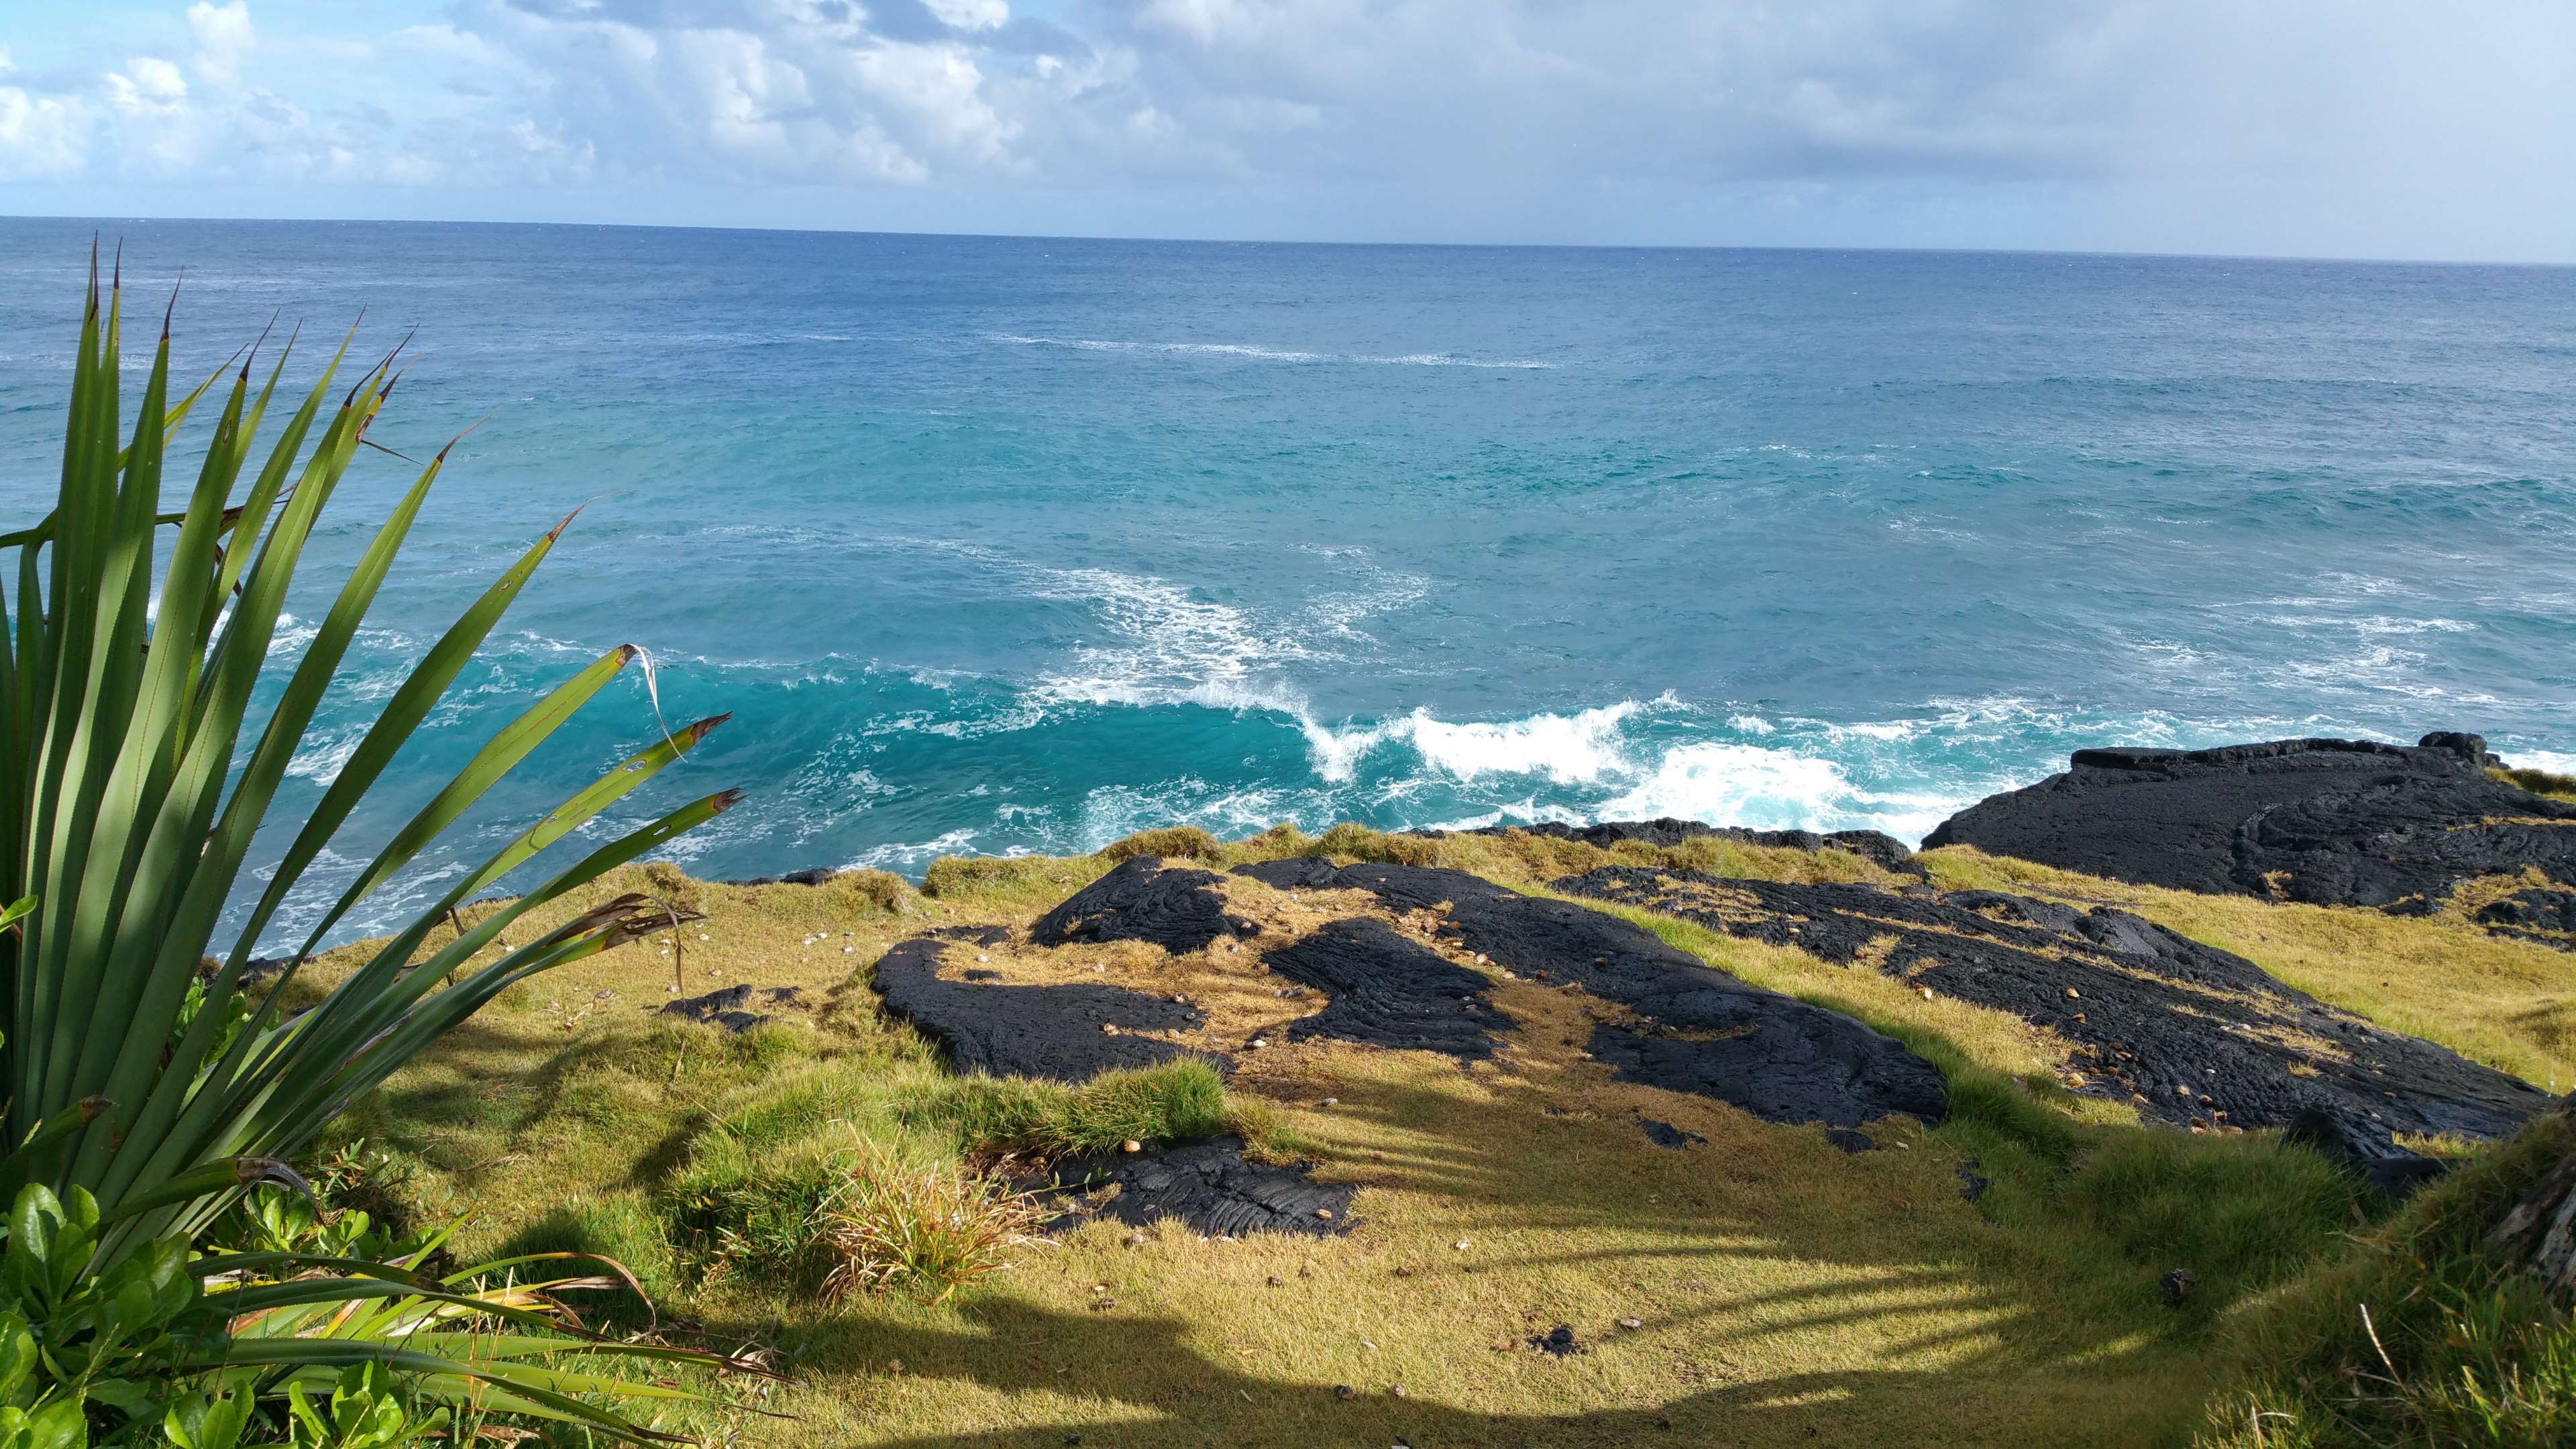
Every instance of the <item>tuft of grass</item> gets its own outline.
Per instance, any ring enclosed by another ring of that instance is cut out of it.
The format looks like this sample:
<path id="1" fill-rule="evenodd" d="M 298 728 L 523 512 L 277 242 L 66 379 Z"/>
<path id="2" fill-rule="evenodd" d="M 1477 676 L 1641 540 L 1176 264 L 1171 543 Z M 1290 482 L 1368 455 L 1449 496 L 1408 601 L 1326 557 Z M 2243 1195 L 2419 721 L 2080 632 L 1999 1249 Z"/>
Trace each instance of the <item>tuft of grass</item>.
<path id="1" fill-rule="evenodd" d="M 813 1286 L 830 1267 L 817 1233 L 822 1214 L 841 1192 L 849 1166 L 845 1153 L 826 1149 L 764 1155 L 756 1161 L 747 1153 L 714 1153 L 695 1162 L 663 1193 L 660 1205 L 663 1229 L 685 1276 L 703 1284 L 743 1275 L 792 1288 Z"/>
<path id="2" fill-rule="evenodd" d="M 1099 855 L 1108 861 L 1119 862 L 1142 856 L 1156 857 L 1168 860 L 1183 859 L 1215 863 L 1224 860 L 1224 847 L 1207 831 L 1195 825 L 1136 832 L 1100 850 Z"/>
<path id="3" fill-rule="evenodd" d="M 2558 1161 L 2576 1149 L 2576 1115 L 2561 1111 L 2536 1120 L 2522 1132 L 2425 1189 L 2381 1229 L 2356 1239 L 2342 1261 L 2317 1269 L 2242 1315 L 2226 1345 L 2244 1366 L 2233 1384 L 2212 1399 L 2199 1445 L 2212 1449 L 2474 1445 L 2535 1449 L 2576 1443 L 2576 1317 L 2541 1282 L 2485 1242 L 2490 1228 Z"/>
<path id="4" fill-rule="evenodd" d="M 2534 794 L 2566 803 L 2576 804 L 2576 777 L 2530 768 L 2495 767 L 2488 770 L 2489 776 L 2500 782 L 2510 784 Z"/>
<path id="5" fill-rule="evenodd" d="M 1107 1072 L 1080 1086 L 1021 1078 L 973 1077 L 943 1082 L 914 1094 L 902 1112 L 909 1126 L 946 1128 L 978 1152 L 1029 1153 L 1052 1157 L 1117 1152 L 1130 1139 L 1149 1146 L 1211 1137 L 1232 1129 L 1235 1121 L 1221 1077 L 1210 1064 L 1192 1058 L 1151 1067 Z"/>
<path id="6" fill-rule="evenodd" d="M 858 869 L 838 873 L 827 882 L 828 886 L 846 890 L 886 912 L 898 914 L 915 894 L 913 888 L 898 875 L 881 869 Z"/>
<path id="7" fill-rule="evenodd" d="M 942 1302 L 980 1278 L 1007 1266 L 1006 1250 L 1032 1236 L 1043 1214 L 1030 1198 L 948 1160 L 907 1157 L 871 1143 L 861 1145 L 842 1185 L 815 1217 L 820 1247 L 833 1261 L 821 1287 L 826 1303 L 838 1303 L 858 1295 L 898 1293 L 926 1302 Z"/>

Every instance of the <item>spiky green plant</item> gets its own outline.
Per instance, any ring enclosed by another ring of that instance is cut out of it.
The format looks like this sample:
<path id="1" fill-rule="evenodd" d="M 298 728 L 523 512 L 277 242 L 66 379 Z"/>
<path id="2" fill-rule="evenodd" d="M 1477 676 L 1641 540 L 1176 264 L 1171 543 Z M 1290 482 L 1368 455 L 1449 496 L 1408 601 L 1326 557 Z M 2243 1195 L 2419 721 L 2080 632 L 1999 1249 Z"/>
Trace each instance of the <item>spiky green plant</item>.
<path id="1" fill-rule="evenodd" d="M 120 440 L 120 286 L 100 287 L 94 255 L 72 380 L 58 501 L 49 515 L 0 542 L 17 553 L 14 602 L 0 598 L 0 900 L 34 902 L 0 944 L 0 1203 L 14 1203 L 8 1248 L 25 1272 L 0 1272 L 0 1380 L 17 1334 L 31 1333 L 60 1372 L 55 1390 L 0 1383 L 17 1411 L 43 1411 L 48 1392 L 101 1400 L 97 1317 L 63 1316 L 89 1292 L 123 1292 L 175 1337 L 163 1368 L 260 1370 L 322 1386 L 351 1361 L 370 1357 L 433 1379 L 503 1389 L 515 1406 L 642 1432 L 582 1397 L 607 1382 L 537 1367 L 579 1339 L 494 1338 L 475 1324 L 540 1329 L 548 1318 L 515 1297 L 422 1280 L 406 1266 L 190 1259 L 184 1249 L 252 1183 L 292 1179 L 285 1162 L 334 1116 L 512 983 L 636 938 L 672 918 L 639 895 L 619 896 L 511 948 L 502 933 L 528 913 L 728 809 L 735 793 L 710 794 L 613 840 L 441 945 L 431 939 L 450 910 L 594 818 L 694 747 L 723 717 L 671 731 L 556 807 L 472 871 L 304 1012 L 286 1019 L 281 994 L 327 934 L 640 654 L 622 645 L 573 675 L 496 735 L 382 848 L 303 937 L 283 978 L 251 995 L 248 1014 L 202 1008 L 242 993 L 246 966 L 287 896 L 464 666 L 564 531 L 561 524 L 531 545 L 420 660 L 316 804 L 237 928 L 215 938 L 287 765 L 448 454 L 425 466 L 357 561 L 264 719 L 252 720 L 253 699 L 308 539 L 399 377 L 388 355 L 331 401 L 347 340 L 276 435 L 238 498 L 287 357 L 252 388 L 256 351 L 173 402 L 167 315 L 128 438 Z M 232 377 L 184 509 L 161 511 L 172 433 L 228 373 Z M 306 1316 L 333 1331 L 276 1331 L 289 1304 L 377 1305 Z M 197 1289 L 218 1267 L 293 1280 Z M 349 1336 L 350 1322 L 378 1323 L 386 1334 Z"/>

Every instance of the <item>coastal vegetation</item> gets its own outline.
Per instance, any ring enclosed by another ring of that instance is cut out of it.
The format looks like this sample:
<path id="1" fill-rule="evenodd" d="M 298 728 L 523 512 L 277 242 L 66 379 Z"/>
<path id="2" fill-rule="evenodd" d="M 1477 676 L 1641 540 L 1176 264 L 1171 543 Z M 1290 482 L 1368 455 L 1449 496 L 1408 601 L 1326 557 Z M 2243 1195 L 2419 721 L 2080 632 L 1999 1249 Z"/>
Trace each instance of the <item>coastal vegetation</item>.
<path id="1" fill-rule="evenodd" d="M 0 631 L 0 951 L 1 1449 L 167 1441 L 184 1449 L 705 1438 L 749 1445 L 1318 1444 L 1924 1443 L 2563 1444 L 2576 1434 L 2576 1352 L 2561 1269 L 2531 1239 L 2576 1184 L 2576 1120 L 2561 1106 L 2501 1142 L 2410 1136 L 2442 1178 L 2403 1202 L 2308 1144 L 2089 1084 L 2072 1067 L 2076 990 L 2054 1026 L 1823 946 L 1818 911 L 1761 938 L 1661 899 L 1576 896 L 1593 873 L 1820 888 L 1886 903 L 1950 893 L 2073 963 L 2030 912 L 2103 905 L 2240 957 L 2322 1004 L 2560 1093 L 2576 1080 L 2576 958 L 2546 926 L 2497 931 L 2490 906 L 2551 889 L 2544 879 L 2480 874 L 2399 912 L 2137 885 L 1980 851 L 1720 832 L 1589 840 L 1565 832 L 1145 831 L 1084 857 L 939 858 L 916 885 L 878 869 L 718 883 L 650 857 L 733 802 L 718 792 L 615 836 L 588 829 L 722 723 L 646 724 L 637 751 L 466 871 L 392 936 L 328 946 L 337 927 L 641 654 L 621 645 L 577 672 L 476 752 L 272 961 L 253 952 L 563 533 L 536 540 L 421 658 L 300 823 L 261 839 L 281 778 L 448 455 L 421 467 L 294 658 L 275 646 L 297 563 L 401 374 L 389 355 L 340 393 L 336 356 L 264 450 L 261 431 L 287 360 L 247 358 L 174 398 L 166 325 L 139 399 L 122 403 L 120 292 L 94 285 L 84 310 L 56 508 L 5 542 L 20 563 Z M 1598 1059 L 1604 1026 L 1660 1043 L 1707 1044 L 1577 980 L 1508 968 L 1455 937 L 1456 912 L 1370 894 L 1343 871 L 1231 871 L 1281 861 L 1444 869 L 1534 921 L 1612 921 L 1703 992 L 1722 980 L 1911 1065 L 1939 1109 L 1844 1124 L 1764 1116 Z M 1152 1003 L 1178 1021 L 1128 1065 L 1060 1077 L 971 1073 L 885 989 L 899 949 L 999 989 Z M 1353 928 L 1385 955 L 1466 987 L 1439 1010 L 1500 1026 L 1414 1048 L 1314 1030 L 1312 989 L 1270 963 Z M 1213 1142 L 1247 1175 L 1339 1192 L 1286 1231 L 1117 1218 L 1124 1171 Z M 1216 925 L 1161 941 L 1089 931 L 1067 898 L 1172 865 Z M 220 411 L 183 510 L 161 508 L 174 435 L 201 406 Z M 517 895 L 492 892 L 567 836 L 581 857 Z"/>
<path id="2" fill-rule="evenodd" d="M 296 1166 L 326 1127 L 493 998 L 673 919 L 641 892 L 586 896 L 580 909 L 527 919 L 724 809 L 730 796 L 708 796 L 616 838 L 433 948 L 427 940 L 447 912 L 597 816 L 702 740 L 714 720 L 667 733 L 517 836 L 398 934 L 346 959 L 326 989 L 313 990 L 299 960 L 636 656 L 621 646 L 579 672 L 494 738 L 362 869 L 273 976 L 254 973 L 252 953 L 296 888 L 561 535 L 560 526 L 531 545 L 420 660 L 277 856 L 253 860 L 276 792 L 317 705 L 446 461 L 442 449 L 379 526 L 275 694 L 262 694 L 296 567 L 400 374 L 390 354 L 338 387 L 347 342 L 299 401 L 277 396 L 293 343 L 277 347 L 255 388 L 256 348 L 174 398 L 167 319 L 124 432 L 122 289 L 98 286 L 94 262 L 75 353 L 59 495 L 48 515 L 4 539 L 18 565 L 0 628 L 0 899 L 16 900 L 0 945 L 0 1199 L 9 1205 L 0 1265 L 0 1440 L 45 1449 L 90 1442 L 389 1444 L 433 1432 L 463 1438 L 495 1418 L 643 1438 L 650 1420 L 701 1398 L 660 1375 L 717 1361 L 685 1348 L 602 1342 L 557 1302 L 607 1266 L 554 1254 L 469 1262 L 448 1251 L 449 1223 L 384 1224 L 324 1210 Z M 209 401 L 218 412 L 182 510 L 162 511 L 181 424 Z M 272 400 L 293 407 L 271 442 L 262 438 Z M 236 912 L 235 888 L 253 880 L 258 898 Z"/>
<path id="3" fill-rule="evenodd" d="M 1548 1028 L 1562 998 L 1523 982 L 1501 988 L 1527 1044 L 1478 1066 L 1318 1041 L 1241 1057 L 1227 1086 L 1192 1062 L 1075 1086 L 948 1075 L 931 1043 L 877 1009 L 869 962 L 924 931 L 1017 926 L 1141 851 L 1126 841 L 1093 857 L 942 862 L 891 901 L 840 875 L 810 886 L 692 883 L 685 992 L 749 983 L 792 995 L 739 1033 L 679 1018 L 662 949 L 602 958 L 510 993 L 341 1121 L 339 1133 L 383 1154 L 407 1211 L 431 1220 L 477 1207 L 459 1251 L 593 1250 L 626 1263 L 674 1321 L 724 1343 L 751 1340 L 797 1383 L 764 1401 L 800 1418 L 752 1434 L 766 1443 L 1038 1444 L 1081 1433 L 1133 1444 L 1293 1444 L 1364 1435 L 1426 1443 L 1800 1442 L 1888 1434 L 1923 1443 L 2239 1443 L 2309 1414 L 2308 1443 L 2376 1443 L 2331 1415 L 2352 1415 L 2341 1294 L 2402 1297 L 2427 1214 L 2487 1217 L 2507 1187 L 2478 1188 L 2487 1164 L 2546 1155 L 2550 1125 L 2499 1151 L 2425 1142 L 2472 1165 L 2400 1213 L 2319 1157 L 2265 1132 L 2190 1134 L 2059 1085 L 2056 1046 L 2022 1019 L 1645 910 L 1609 908 L 1739 978 L 1856 1015 L 1934 1061 L 1950 1083 L 1950 1115 L 1930 1129 L 1892 1118 L 1870 1129 L 1885 1150 L 1847 1157 L 1814 1128 L 1771 1126 L 1719 1105 L 1619 1082 Z M 1363 1189 L 1350 1238 L 1205 1237 L 1173 1221 L 1140 1232 L 1102 1221 L 1045 1236 L 1009 1183 L 1025 1160 L 1225 1133 Z M 1346 826 L 1319 837 L 1286 828 L 1215 847 L 1210 867 L 1317 853 L 1462 867 L 1523 890 L 1612 860 L 1794 880 L 1868 879 L 1881 868 L 1850 854 L 1706 841 L 1602 848 L 1526 833 L 1405 837 Z M 2308 988 L 2363 1015 L 2392 1002 L 2374 976 L 2476 940 L 2500 974 L 2576 988 L 2576 963 L 2548 947 L 2469 934 L 2457 923 L 2247 901 L 2234 926 L 2281 961 L 2346 960 Z M 1231 962 L 1114 942 L 1065 948 L 1060 972 L 1209 1000 L 1240 985 Z M 2110 881 L 2024 870 L 1956 848 L 1920 858 L 1936 879 L 2013 879 L 2019 890 L 2178 908 Z M 2409 1383 L 2445 1385 L 2459 1364 L 2435 1323 L 2395 1308 L 2377 1320 Z M 2547 1050 L 2468 979 L 2456 1039 L 2509 1057 Z M 2564 1310 L 2490 1262 L 2473 1301 L 2564 1328 Z M 881 1214 L 867 1241 L 937 1237 L 939 1251 L 848 1254 L 847 1213 L 865 1203 Z M 2497 1339 L 2488 1364 L 2545 1373 L 2547 1333 Z M 1585 1350 L 1562 1360 L 1524 1345 L 1564 1322 Z M 1675 1152 L 1637 1131 L 1645 1116 L 1704 1140 Z M 2160 1286 L 2176 1267 L 2193 1276 L 2177 1302 Z"/>

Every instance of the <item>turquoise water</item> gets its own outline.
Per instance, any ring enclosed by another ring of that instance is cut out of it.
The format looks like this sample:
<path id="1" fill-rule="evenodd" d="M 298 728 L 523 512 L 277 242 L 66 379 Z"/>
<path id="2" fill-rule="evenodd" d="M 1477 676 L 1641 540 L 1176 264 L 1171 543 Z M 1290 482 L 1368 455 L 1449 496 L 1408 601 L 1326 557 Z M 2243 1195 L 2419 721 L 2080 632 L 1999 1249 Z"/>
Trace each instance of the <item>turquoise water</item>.
<path id="1" fill-rule="evenodd" d="M 51 491 L 83 248 L 103 229 L 156 303 L 180 267 L 179 357 L 209 368 L 279 312 L 333 338 L 364 306 L 368 345 L 417 329 L 416 363 L 375 437 L 418 457 L 478 417 L 291 782 L 290 812 L 313 799 L 404 667 L 505 560 L 577 504 L 591 506 L 341 852 L 358 859 L 535 690 L 622 640 L 654 651 L 667 714 L 736 713 L 652 804 L 740 783 L 751 799 L 681 847 L 691 870 L 721 877 L 852 862 L 916 871 L 936 853 L 1087 850 L 1142 825 L 1440 825 L 1675 814 L 1756 826 L 1875 827 L 1914 838 L 1967 800 L 2041 776 L 2078 745 L 2481 729 L 2509 754 L 2550 764 L 2576 748 L 2576 271 L 2045 255 L 1308 247 L 429 225 L 0 221 L 0 518 L 29 518 Z M 657 728 L 639 677 L 601 700 L 362 925 L 383 921 Z M 411 470 L 370 454 L 346 488 L 317 565 L 348 559 Z"/>

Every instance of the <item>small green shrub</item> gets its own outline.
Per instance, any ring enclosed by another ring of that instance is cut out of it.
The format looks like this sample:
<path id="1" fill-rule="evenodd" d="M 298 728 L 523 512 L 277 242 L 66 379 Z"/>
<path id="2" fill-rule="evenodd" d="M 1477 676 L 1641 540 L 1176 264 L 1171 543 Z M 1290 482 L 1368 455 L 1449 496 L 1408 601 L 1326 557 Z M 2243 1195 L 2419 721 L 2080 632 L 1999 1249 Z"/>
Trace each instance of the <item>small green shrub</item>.
<path id="1" fill-rule="evenodd" d="M 833 1261 L 822 1287 L 826 1302 L 837 1302 L 858 1294 L 899 1293 L 930 1302 L 943 1301 L 975 1280 L 1008 1265 L 1004 1253 L 1035 1231 L 1043 1214 L 1031 1199 L 945 1158 L 912 1159 L 872 1143 L 862 1143 L 838 1192 L 822 1206 L 816 1220 L 821 1246 Z"/>
<path id="2" fill-rule="evenodd" d="M 819 1215 L 843 1187 L 848 1165 L 837 1153 L 825 1151 L 770 1155 L 756 1165 L 742 1152 L 713 1154 L 693 1162 L 664 1196 L 662 1217 L 676 1257 L 685 1274 L 704 1282 L 740 1273 L 774 1281 L 802 1284 L 816 1283 L 828 1266 L 818 1236 Z"/>
<path id="3" fill-rule="evenodd" d="M 1336 824 L 1311 842 L 1307 854 L 1380 863 L 1422 866 L 1434 864 L 1438 842 L 1422 837 L 1391 834 L 1348 821 Z"/>
<path id="4" fill-rule="evenodd" d="M 908 1102 L 906 1119 L 921 1125 L 947 1128 L 972 1147 L 988 1151 L 1074 1156 L 1117 1151 L 1130 1139 L 1146 1145 L 1205 1138 L 1229 1131 L 1232 1121 L 1222 1080 L 1210 1064 L 1194 1058 L 1151 1067 L 1108 1072 L 1079 1087 L 1022 1078 L 973 1077 L 947 1083 Z"/>
<path id="5" fill-rule="evenodd" d="M 1046 857 L 942 856 L 931 862 L 924 875 L 921 893 L 934 898 L 949 898 L 978 890 L 1022 884 L 1058 866 L 1058 862 Z"/>
<path id="6" fill-rule="evenodd" d="M 1181 826 L 1137 832 L 1114 842 L 1098 853 L 1107 860 L 1119 862 L 1138 857 L 1195 860 L 1214 863 L 1224 859 L 1224 847 L 1207 831 L 1197 826 Z"/>
<path id="7" fill-rule="evenodd" d="M 898 913 L 915 893 L 910 885 L 894 873 L 878 869 L 859 869 L 838 873 L 829 884 L 849 891 L 888 913 Z"/>

